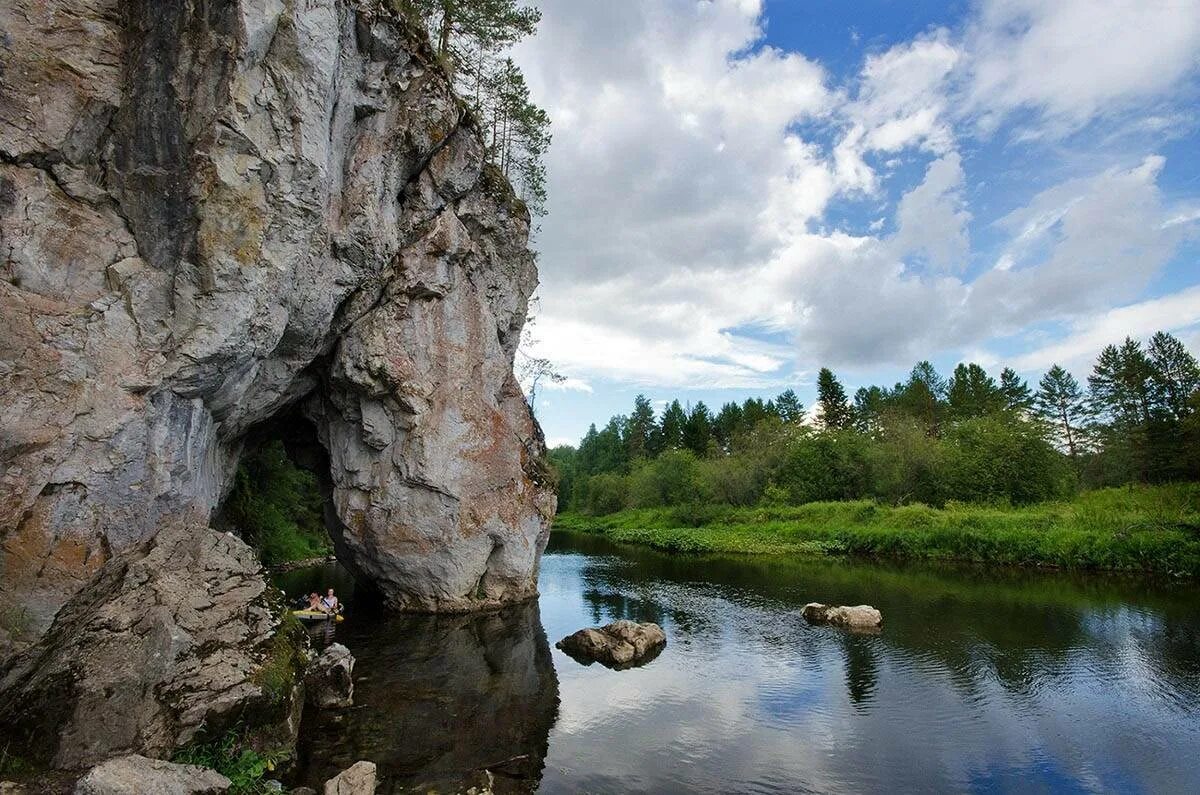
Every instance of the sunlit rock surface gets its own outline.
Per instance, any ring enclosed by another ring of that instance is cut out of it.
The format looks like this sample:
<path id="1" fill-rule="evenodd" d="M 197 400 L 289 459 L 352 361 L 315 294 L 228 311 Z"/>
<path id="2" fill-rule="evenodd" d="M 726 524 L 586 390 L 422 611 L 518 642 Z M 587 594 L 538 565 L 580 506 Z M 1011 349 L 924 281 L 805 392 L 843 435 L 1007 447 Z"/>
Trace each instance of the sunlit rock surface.
<path id="1" fill-rule="evenodd" d="M 93 768 L 84 775 L 76 785 L 73 795 L 143 795 L 148 792 L 157 795 L 219 795 L 228 791 L 231 785 L 229 779 L 213 770 L 197 766 L 177 764 L 136 755 L 113 758 Z"/>
<path id="2" fill-rule="evenodd" d="M 805 605 L 802 611 L 803 616 L 810 624 L 826 624 L 845 627 L 856 630 L 878 630 L 882 624 L 882 616 L 879 610 L 868 605 L 848 606 L 835 606 L 818 603 L 810 603 Z"/>
<path id="3" fill-rule="evenodd" d="M 529 215 L 503 178 L 483 164 L 480 137 L 425 43 L 376 0 L 239 0 L 214 4 L 192 0 L 9 0 L 0 9 L 0 418 L 0 647 L 26 644 L 46 629 L 55 611 L 113 556 L 153 535 L 164 517 L 207 522 L 221 502 L 248 432 L 287 409 L 308 416 L 327 451 L 338 555 L 377 585 L 393 607 L 456 612 L 530 597 L 555 500 L 542 483 L 543 441 L 512 373 L 512 360 L 537 276 L 527 244 Z"/>
<path id="4" fill-rule="evenodd" d="M 582 663 L 599 662 L 605 666 L 619 669 L 636 666 L 650 661 L 660 653 L 666 642 L 666 634 L 658 624 L 651 622 L 641 623 L 625 619 L 621 619 L 601 627 L 582 629 L 560 640 L 555 646 Z"/>

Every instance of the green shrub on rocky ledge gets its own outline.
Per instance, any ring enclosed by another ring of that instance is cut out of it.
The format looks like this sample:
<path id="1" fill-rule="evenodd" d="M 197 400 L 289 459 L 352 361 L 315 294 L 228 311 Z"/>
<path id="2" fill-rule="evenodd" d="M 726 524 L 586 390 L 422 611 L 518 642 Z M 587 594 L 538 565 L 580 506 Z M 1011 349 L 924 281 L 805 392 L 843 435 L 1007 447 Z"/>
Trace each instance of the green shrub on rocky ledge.
<path id="1" fill-rule="evenodd" d="M 288 756 L 287 752 L 274 753 L 257 751 L 248 744 L 245 729 L 236 726 L 217 738 L 209 740 L 201 740 L 186 746 L 175 753 L 171 760 L 178 763 L 196 765 L 216 770 L 231 781 L 230 793 L 244 795 L 267 792 L 264 780 L 267 773 L 273 770 L 276 764 Z"/>
<path id="2" fill-rule="evenodd" d="M 281 704 L 287 699 L 307 660 L 307 635 L 301 622 L 289 612 L 285 612 L 280 627 L 270 642 L 266 659 L 254 677 L 254 681 L 262 686 L 273 704 Z"/>

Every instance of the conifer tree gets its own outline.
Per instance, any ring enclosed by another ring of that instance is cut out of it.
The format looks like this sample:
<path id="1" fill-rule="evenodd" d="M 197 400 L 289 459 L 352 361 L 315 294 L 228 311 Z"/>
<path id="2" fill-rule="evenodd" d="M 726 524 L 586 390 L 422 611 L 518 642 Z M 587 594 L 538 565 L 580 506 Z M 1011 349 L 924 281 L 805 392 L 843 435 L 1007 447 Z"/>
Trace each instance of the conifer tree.
<path id="1" fill-rule="evenodd" d="M 1041 379 L 1035 398 L 1035 406 L 1038 413 L 1055 427 L 1057 436 L 1066 447 L 1070 456 L 1076 457 L 1080 443 L 1080 432 L 1086 420 L 1087 412 L 1084 392 L 1074 377 L 1062 367 L 1055 364 Z"/>
<path id="2" fill-rule="evenodd" d="M 848 402 L 845 390 L 832 371 L 827 368 L 822 368 L 818 375 L 818 400 L 821 410 L 821 420 L 824 427 L 828 429 L 846 429 L 851 427 L 853 423 L 853 414 Z"/>
<path id="3" fill-rule="evenodd" d="M 1023 412 L 1029 410 L 1033 405 L 1034 398 L 1033 393 L 1029 386 L 1013 369 L 1006 367 L 1001 372 L 999 388 L 1005 403 L 1005 408 L 1011 411 Z"/>
<path id="4" fill-rule="evenodd" d="M 774 407 L 780 418 L 785 424 L 798 424 L 804 420 L 804 410 L 803 405 L 794 391 L 789 388 L 779 395 L 774 402 Z"/>

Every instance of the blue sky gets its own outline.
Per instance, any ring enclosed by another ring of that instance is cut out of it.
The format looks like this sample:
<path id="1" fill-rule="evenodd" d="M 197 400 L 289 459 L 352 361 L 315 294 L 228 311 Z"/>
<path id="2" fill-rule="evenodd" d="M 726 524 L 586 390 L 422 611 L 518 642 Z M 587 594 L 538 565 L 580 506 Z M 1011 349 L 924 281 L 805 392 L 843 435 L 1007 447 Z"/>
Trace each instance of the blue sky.
<path id="1" fill-rule="evenodd" d="M 538 102 L 550 110 L 554 136 L 548 164 L 550 201 L 536 241 L 542 281 L 528 353 L 549 357 L 569 379 L 559 388 L 542 390 L 535 408 L 552 443 L 577 441 L 589 424 L 629 410 L 635 395 L 719 404 L 794 388 L 810 406 L 816 370 L 830 365 L 849 387 L 899 381 L 916 360 L 928 357 L 946 373 L 960 360 L 978 361 L 994 372 L 1011 364 L 1033 382 L 1054 361 L 1084 376 L 1101 344 L 1163 328 L 1200 347 L 1200 4 L 1173 0 L 979 0 L 975 2 L 796 0 L 618 0 L 602 3 L 542 0 L 542 29 L 515 51 Z"/>

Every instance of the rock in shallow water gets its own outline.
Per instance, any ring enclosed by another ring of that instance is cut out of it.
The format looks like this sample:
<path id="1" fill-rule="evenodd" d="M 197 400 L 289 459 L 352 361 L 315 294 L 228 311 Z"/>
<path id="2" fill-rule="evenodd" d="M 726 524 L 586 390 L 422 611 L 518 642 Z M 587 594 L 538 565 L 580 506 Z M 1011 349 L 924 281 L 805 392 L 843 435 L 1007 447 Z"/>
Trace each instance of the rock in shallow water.
<path id="1" fill-rule="evenodd" d="M 309 664 L 305 676 L 305 695 L 309 703 L 320 708 L 345 708 L 353 705 L 353 671 L 355 660 L 348 648 L 340 644 L 334 643 L 329 646 Z"/>
<path id="2" fill-rule="evenodd" d="M 882 625 L 882 616 L 880 611 L 868 605 L 848 606 L 834 606 L 817 603 L 808 603 L 803 609 L 803 617 L 811 624 L 828 624 L 858 630 L 876 630 Z"/>
<path id="3" fill-rule="evenodd" d="M 108 562 L 90 584 L 65 605 L 42 640 L 0 667 L 0 734 L 22 749 L 32 762 L 60 768 L 80 768 L 120 754 L 141 753 L 162 757 L 194 738 L 203 726 L 216 731 L 233 720 L 286 723 L 289 713 L 288 693 L 270 694 L 259 681 L 259 673 L 273 652 L 282 609 L 269 594 L 254 552 L 237 538 L 201 526 L 165 526 L 151 541 Z"/>
<path id="4" fill-rule="evenodd" d="M 111 759 L 93 768 L 78 781 L 73 795 L 172 795 L 218 795 L 227 791 L 231 785 L 231 780 L 213 770 L 195 765 L 184 765 L 135 755 Z"/>
<path id="5" fill-rule="evenodd" d="M 603 627 L 583 629 L 559 641 L 555 646 L 577 660 L 589 663 L 595 661 L 612 668 L 625 668 L 648 662 L 658 654 L 666 642 L 666 635 L 660 626 L 654 623 L 640 623 L 628 620 L 617 620 Z"/>

